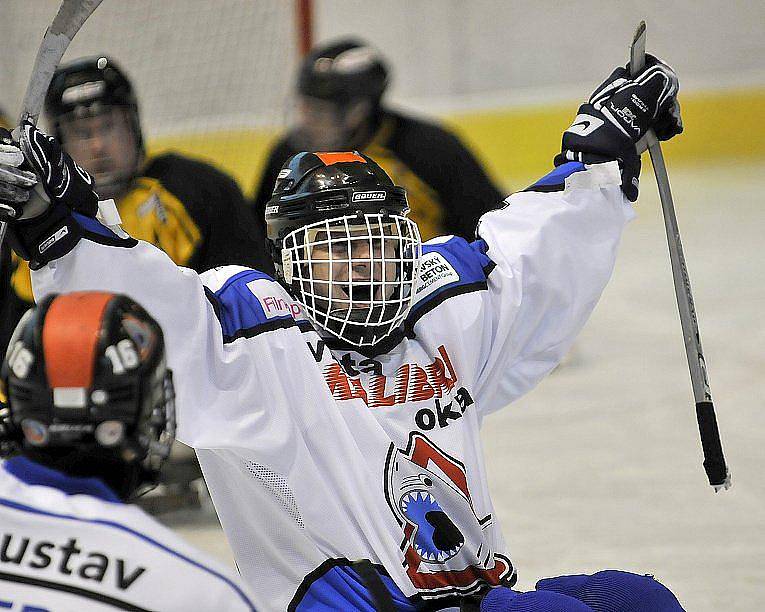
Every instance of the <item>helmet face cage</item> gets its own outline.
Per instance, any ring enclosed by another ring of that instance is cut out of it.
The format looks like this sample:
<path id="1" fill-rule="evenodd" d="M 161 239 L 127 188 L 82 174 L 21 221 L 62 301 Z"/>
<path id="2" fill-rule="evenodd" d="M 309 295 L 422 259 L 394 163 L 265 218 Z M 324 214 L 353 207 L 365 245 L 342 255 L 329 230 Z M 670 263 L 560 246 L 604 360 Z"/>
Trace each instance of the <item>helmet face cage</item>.
<path id="1" fill-rule="evenodd" d="M 414 287 L 421 258 L 421 242 L 416 224 L 406 217 L 387 213 L 373 214 L 368 213 L 335 217 L 308 224 L 288 233 L 283 239 L 281 251 L 284 279 L 291 287 L 310 320 L 341 340 L 358 347 L 373 346 L 386 337 L 403 322 L 413 301 Z"/>
<path id="2" fill-rule="evenodd" d="M 162 466 L 170 454 L 175 437 L 176 431 L 175 393 L 171 370 L 167 369 L 163 361 L 161 367 L 157 369 L 152 385 L 151 393 L 152 399 L 145 404 L 145 412 L 140 421 L 134 438 L 137 442 L 137 451 L 145 455 L 142 461 L 144 480 L 134 492 L 131 498 L 139 497 L 154 488 L 158 483 Z"/>

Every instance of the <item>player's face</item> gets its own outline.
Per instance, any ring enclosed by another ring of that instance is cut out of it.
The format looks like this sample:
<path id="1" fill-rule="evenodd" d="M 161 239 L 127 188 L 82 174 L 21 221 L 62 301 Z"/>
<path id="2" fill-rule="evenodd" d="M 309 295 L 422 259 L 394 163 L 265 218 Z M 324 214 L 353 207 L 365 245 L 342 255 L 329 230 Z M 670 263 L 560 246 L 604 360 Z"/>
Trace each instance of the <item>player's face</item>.
<path id="1" fill-rule="evenodd" d="M 123 184 L 126 178 L 132 178 L 140 162 L 140 151 L 136 135 L 132 126 L 128 108 L 110 107 L 94 115 L 79 117 L 66 117 L 61 119 L 60 128 L 63 144 L 68 153 L 87 171 L 94 177 L 97 189 L 102 197 L 115 197 L 116 193 L 109 193 L 113 184 Z"/>
<path id="2" fill-rule="evenodd" d="M 362 127 L 368 120 L 368 103 L 364 101 L 359 101 L 342 106 L 330 101 L 304 96 L 298 98 L 298 128 L 305 147 L 310 150 L 340 150 L 360 145 L 355 140 Z"/>
<path id="3" fill-rule="evenodd" d="M 350 238 L 343 231 L 343 238 L 334 239 L 327 243 L 326 233 L 321 232 L 314 241 L 319 243 L 312 247 L 311 256 L 311 274 L 316 281 L 332 281 L 315 283 L 317 297 L 331 298 L 338 307 L 368 308 L 371 301 L 379 302 L 391 296 L 397 283 L 396 244 L 393 240 L 370 236 L 366 226 L 355 230 L 351 229 Z"/>

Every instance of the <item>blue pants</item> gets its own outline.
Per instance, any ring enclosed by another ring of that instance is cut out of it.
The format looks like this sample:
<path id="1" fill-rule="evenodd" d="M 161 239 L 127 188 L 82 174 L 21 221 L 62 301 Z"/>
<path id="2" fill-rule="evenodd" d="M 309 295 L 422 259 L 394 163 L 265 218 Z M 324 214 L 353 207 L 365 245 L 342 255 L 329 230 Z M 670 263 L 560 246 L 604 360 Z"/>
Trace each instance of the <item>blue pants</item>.
<path id="1" fill-rule="evenodd" d="M 491 590 L 481 602 L 480 612 L 683 612 L 683 609 L 671 591 L 653 578 L 616 570 L 604 570 L 591 575 L 574 575 L 543 579 L 536 584 L 536 591 L 523 593 L 500 587 Z"/>

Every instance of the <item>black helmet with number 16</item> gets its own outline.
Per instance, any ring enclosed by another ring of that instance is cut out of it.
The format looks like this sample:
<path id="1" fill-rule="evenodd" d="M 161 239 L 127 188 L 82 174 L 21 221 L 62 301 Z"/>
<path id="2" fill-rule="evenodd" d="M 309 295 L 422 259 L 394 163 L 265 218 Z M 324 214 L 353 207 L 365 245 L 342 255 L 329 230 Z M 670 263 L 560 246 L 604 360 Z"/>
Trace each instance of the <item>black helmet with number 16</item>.
<path id="1" fill-rule="evenodd" d="M 19 452 L 42 464 L 70 475 L 99 477 L 123 499 L 133 498 L 156 483 L 161 465 L 169 453 L 175 432 L 174 394 L 171 375 L 166 365 L 164 342 L 161 327 L 135 301 L 123 295 L 94 291 L 50 296 L 25 314 L 12 336 L 0 374 L 8 404 L 0 413 L 0 441 L 5 454 Z"/>

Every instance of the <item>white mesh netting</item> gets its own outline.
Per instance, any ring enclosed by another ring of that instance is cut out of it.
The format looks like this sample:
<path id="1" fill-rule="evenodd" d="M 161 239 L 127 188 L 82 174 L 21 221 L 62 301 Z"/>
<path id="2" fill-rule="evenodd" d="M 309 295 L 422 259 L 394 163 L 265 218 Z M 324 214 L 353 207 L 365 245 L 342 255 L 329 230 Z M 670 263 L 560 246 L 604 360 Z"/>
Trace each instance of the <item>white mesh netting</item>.
<path id="1" fill-rule="evenodd" d="M 246 190 L 251 187 L 255 172 L 265 153 L 265 144 L 277 128 L 285 124 L 289 111 L 289 92 L 298 56 L 295 26 L 295 3 L 290 0 L 132 0 L 128 1 L 105 0 L 81 29 L 64 57 L 64 62 L 86 55 L 109 54 L 132 79 L 140 104 L 141 120 L 151 151 L 170 148 L 208 159 L 234 174 Z M 60 0 L 3 0 L 0 9 L 0 50 L 5 61 L 0 62 L 0 105 L 11 120 L 16 118 L 42 34 L 54 16 Z"/>

